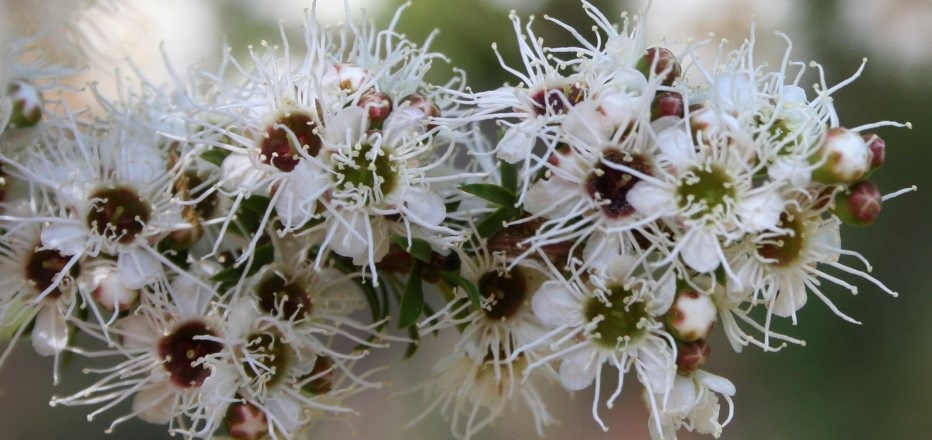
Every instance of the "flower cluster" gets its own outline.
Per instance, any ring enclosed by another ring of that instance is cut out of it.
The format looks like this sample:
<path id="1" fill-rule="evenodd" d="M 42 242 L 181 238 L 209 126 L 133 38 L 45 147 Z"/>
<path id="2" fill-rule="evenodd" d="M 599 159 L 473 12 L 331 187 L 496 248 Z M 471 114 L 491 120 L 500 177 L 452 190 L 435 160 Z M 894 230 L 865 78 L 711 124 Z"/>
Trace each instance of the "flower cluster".
<path id="1" fill-rule="evenodd" d="M 266 43 L 250 48 L 248 61 L 227 54 L 215 71 L 191 70 L 167 88 L 134 76 L 113 96 L 61 87 L 58 80 L 72 71 L 48 66 L 23 40 L 4 44 L 0 72 L 0 158 L 4 174 L 0 210 L 0 323 L 10 328 L 13 341 L 28 335 L 37 353 L 57 358 L 65 352 L 111 360 L 110 366 L 85 370 L 100 377 L 92 386 L 52 399 L 52 405 L 95 405 L 90 417 L 129 406 L 110 427 L 132 418 L 167 426 L 170 433 L 192 438 L 294 438 L 317 421 L 355 413 L 350 397 L 379 387 L 378 371 L 359 361 L 394 342 L 409 343 L 409 352 L 438 331 L 456 333 L 460 339 L 422 384 L 427 404 L 413 423 L 439 409 L 449 420 L 454 435 L 468 439 L 516 405 L 528 408 L 539 433 L 556 420 L 547 408 L 547 385 L 575 391 L 595 386 L 592 417 L 604 429 L 599 407 L 613 405 L 630 373 L 643 392 L 652 438 L 673 439 L 680 428 L 718 437 L 732 417 L 732 382 L 701 368 L 712 352 L 707 338 L 718 325 L 736 352 L 751 344 L 769 352 L 799 340 L 770 330 L 773 319 L 793 320 L 812 294 L 846 321 L 823 287 L 828 282 L 856 292 L 852 276 L 896 295 L 872 276 L 864 257 L 841 246 L 840 223 L 867 225 L 877 219 L 884 196 L 868 178 L 884 163 L 884 141 L 871 130 L 894 122 L 844 128 L 832 104 L 832 95 L 856 77 L 830 86 L 816 63 L 819 82 L 809 91 L 800 85 L 808 66 L 785 57 L 773 71 L 753 58 L 754 38 L 706 63 L 696 54 L 703 41 L 678 50 L 646 44 L 641 18 L 623 16 L 620 27 L 583 1 L 596 33 L 590 39 L 557 19 L 547 18 L 577 40 L 568 47 L 550 47 L 513 14 L 522 68 L 501 64 L 519 83 L 490 91 L 472 91 L 458 74 L 442 85 L 424 79 L 434 63 L 447 59 L 407 39 L 391 25 L 382 31 L 365 22 L 326 28 L 308 11 L 302 48 Z M 76 111 L 61 101 L 61 94 L 89 95 L 98 109 Z M 601 387 L 603 374 L 617 375 L 617 385 L 605 399 Z M 482 129 L 494 125 L 500 135 L 490 142 Z"/>

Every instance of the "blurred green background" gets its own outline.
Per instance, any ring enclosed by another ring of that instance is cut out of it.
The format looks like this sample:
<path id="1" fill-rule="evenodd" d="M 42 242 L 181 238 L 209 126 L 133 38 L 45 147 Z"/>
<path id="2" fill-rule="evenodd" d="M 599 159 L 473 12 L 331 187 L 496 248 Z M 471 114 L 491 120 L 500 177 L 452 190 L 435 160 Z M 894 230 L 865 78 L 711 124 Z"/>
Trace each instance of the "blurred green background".
<path id="1" fill-rule="evenodd" d="M 887 164 L 873 179 L 887 193 L 915 184 L 920 190 L 888 201 L 878 222 L 869 228 L 843 228 L 844 247 L 861 252 L 874 265 L 872 274 L 901 295 L 894 299 L 868 283 L 859 281 L 860 293 L 853 297 L 847 291 L 826 285 L 824 291 L 840 309 L 864 324 L 858 326 L 842 321 L 815 298 L 799 313 L 799 326 L 780 325 L 778 329 L 808 342 L 805 347 L 792 346 L 776 354 L 751 349 L 735 355 L 716 331 L 715 354 L 705 369 L 729 378 L 737 385 L 735 420 L 725 430 L 722 439 L 932 439 L 932 289 L 932 233 L 932 180 L 929 176 L 932 144 L 932 2 L 911 0 L 819 0 L 654 0 L 648 19 L 651 44 L 666 34 L 672 41 L 692 35 L 701 38 L 711 32 L 739 43 L 747 34 L 756 16 L 760 58 L 778 62 L 784 46 L 772 33 L 784 30 L 794 41 L 793 59 L 824 64 L 829 85 L 851 76 L 864 56 L 870 59 L 863 76 L 834 96 L 842 124 L 851 127 L 879 120 L 911 121 L 913 129 L 878 129 L 888 146 Z M 118 5 L 120 13 L 145 25 L 110 38 L 105 30 L 93 36 L 102 53 L 121 43 L 142 68 L 159 72 L 158 43 L 164 37 L 167 52 L 179 49 L 177 68 L 202 57 L 208 63 L 224 40 L 237 51 L 261 40 L 278 41 L 277 20 L 282 19 L 296 42 L 302 9 L 311 3 L 280 0 L 261 2 L 243 0 L 194 2 L 174 1 Z M 413 41 L 422 41 L 435 28 L 441 29 L 433 48 L 450 56 L 453 65 L 464 69 L 474 90 L 490 89 L 513 79 L 503 72 L 489 47 L 493 41 L 514 65 L 516 51 L 507 9 L 515 8 L 521 16 L 549 14 L 586 32 L 592 25 L 575 0 L 532 0 L 443 1 L 415 0 L 398 25 Z M 49 439 L 100 438 L 109 421 L 123 413 L 119 409 L 104 414 L 98 422 L 86 423 L 87 408 L 48 408 L 49 396 L 76 391 L 88 378 L 69 370 L 61 387 L 51 388 L 51 360 L 35 356 L 28 342 L 20 344 L 0 371 L 0 439 Z M 363 394 L 351 402 L 362 411 L 351 429 L 341 423 L 322 423 L 311 432 L 313 438 L 449 438 L 447 426 L 437 414 L 409 430 L 401 427 L 419 412 L 420 395 L 400 394 L 425 376 L 438 352 L 430 349 L 448 347 L 450 342 L 430 341 L 414 359 L 402 363 L 400 351 L 376 354 L 372 362 L 392 363 L 389 390 Z M 627 384 L 622 404 L 601 413 L 612 430 L 603 434 L 590 419 L 591 392 L 580 392 L 571 400 L 562 392 L 553 393 L 548 404 L 562 423 L 545 432 L 552 439 L 646 438 L 646 413 L 640 402 L 640 391 L 632 378 Z M 526 412 L 507 415 L 479 437 L 485 439 L 534 438 L 533 428 Z M 133 420 L 120 426 L 107 438 L 167 438 L 164 429 Z M 400 0 L 350 5 L 354 15 L 362 5 L 384 27 Z M 634 14 L 644 2 L 593 1 L 611 19 L 625 9 Z M 568 34 L 538 18 L 535 29 L 551 46 L 559 46 Z M 326 17 L 341 17 L 343 8 L 339 1 L 321 1 Z M 101 66 L 123 62 L 110 52 L 99 61 Z M 7 0 L 2 8 L 23 7 Z M 113 20 L 115 26 L 125 26 L 124 20 Z M 679 438 L 703 438 L 683 433 Z"/>

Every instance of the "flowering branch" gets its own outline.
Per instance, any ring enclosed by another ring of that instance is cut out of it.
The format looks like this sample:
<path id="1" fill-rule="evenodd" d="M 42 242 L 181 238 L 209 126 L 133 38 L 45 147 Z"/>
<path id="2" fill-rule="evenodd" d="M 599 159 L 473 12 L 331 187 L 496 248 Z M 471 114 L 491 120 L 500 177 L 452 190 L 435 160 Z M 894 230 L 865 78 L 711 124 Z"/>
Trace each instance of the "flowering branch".
<path id="1" fill-rule="evenodd" d="M 74 72 L 35 61 L 29 39 L 4 44 L 0 72 L 0 162 L 3 166 L 0 322 L 11 328 L 14 341 L 27 334 L 39 354 L 57 357 L 66 352 L 114 359 L 91 387 L 52 400 L 52 405 L 91 405 L 93 418 L 128 400 L 133 405 L 109 429 L 132 417 L 167 426 L 170 433 L 192 438 L 292 438 L 323 417 L 356 413 L 347 398 L 381 386 L 375 370 L 364 370 L 359 361 L 394 342 L 407 342 L 410 357 L 423 337 L 440 332 L 456 332 L 460 339 L 422 386 L 428 402 L 418 420 L 438 409 L 449 419 L 454 436 L 472 438 L 516 403 L 530 408 L 538 433 L 555 420 L 544 402 L 548 378 L 570 392 L 595 386 L 591 416 L 605 430 L 599 407 L 611 407 L 631 377 L 643 388 L 652 438 L 671 439 L 680 428 L 718 437 L 732 418 L 735 387 L 729 380 L 701 369 L 711 353 L 708 336 L 718 325 L 736 352 L 751 344 L 772 352 L 798 340 L 771 330 L 774 319 L 792 319 L 813 295 L 846 321 L 857 322 L 837 308 L 822 286 L 828 282 L 856 292 L 852 277 L 897 295 L 872 276 L 865 258 L 841 245 L 839 224 L 870 225 L 886 197 L 869 179 L 885 160 L 885 143 L 872 129 L 907 125 L 886 121 L 855 129 L 841 126 L 831 97 L 860 74 L 830 86 L 818 64 L 819 83 L 809 91 L 799 85 L 807 65 L 790 61 L 790 42 L 778 69 L 770 70 L 753 57 L 755 37 L 707 65 L 695 53 L 708 42 L 691 43 L 681 52 L 646 44 L 642 21 L 624 16 L 620 28 L 585 0 L 581 5 L 597 32 L 590 38 L 555 18 L 545 17 L 577 40 L 568 47 L 550 47 L 513 13 L 521 66 L 501 65 L 519 84 L 475 93 L 460 75 L 436 85 L 424 78 L 441 55 L 408 40 L 392 25 L 382 31 L 365 22 L 326 29 L 312 10 L 306 14 L 303 47 L 294 51 L 289 41 L 250 47 L 248 63 L 228 54 L 216 71 L 194 70 L 166 88 L 141 79 L 112 99 L 90 89 L 100 111 L 77 111 L 49 97 L 69 93 L 58 80 Z M 82 332 L 101 343 L 81 348 L 73 335 Z M 614 390 L 603 390 L 601 376 L 610 373 L 619 377 Z M 490 141 L 481 132 L 493 123 L 500 133 Z"/>

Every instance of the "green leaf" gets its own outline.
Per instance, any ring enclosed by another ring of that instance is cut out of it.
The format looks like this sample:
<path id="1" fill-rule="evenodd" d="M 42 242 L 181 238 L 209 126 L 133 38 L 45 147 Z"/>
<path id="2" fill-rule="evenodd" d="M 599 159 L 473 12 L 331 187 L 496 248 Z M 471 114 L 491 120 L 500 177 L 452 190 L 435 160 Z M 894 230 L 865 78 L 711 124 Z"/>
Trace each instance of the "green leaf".
<path id="1" fill-rule="evenodd" d="M 504 223 L 512 219 L 517 211 L 515 209 L 503 207 L 485 216 L 475 227 L 481 238 L 489 238 L 491 237 L 504 228 Z"/>
<path id="2" fill-rule="evenodd" d="M 501 207 L 514 208 L 517 202 L 517 198 L 514 192 L 500 186 L 492 184 L 474 183 L 476 184 L 465 184 L 460 186 L 461 190 L 491 202 Z"/>
<path id="3" fill-rule="evenodd" d="M 471 282 L 456 273 L 445 271 L 439 271 L 440 275 L 448 284 L 461 288 L 466 292 L 469 299 L 477 310 L 482 310 L 479 289 Z"/>
<path id="4" fill-rule="evenodd" d="M 432 254 L 432 250 L 429 244 L 425 240 L 412 237 L 410 240 L 410 248 L 408 238 L 403 236 L 392 236 L 392 241 L 413 257 L 425 263 L 431 263 L 433 259 Z"/>
<path id="5" fill-rule="evenodd" d="M 515 164 L 508 163 L 504 161 L 499 161 L 499 167 L 502 187 L 514 194 L 517 194 L 518 178 L 518 166 Z"/>
<path id="6" fill-rule="evenodd" d="M 232 152 L 226 149 L 218 148 L 213 148 L 201 154 L 201 158 L 206 161 L 220 167 L 225 158 Z"/>
<path id="7" fill-rule="evenodd" d="M 416 352 L 419 345 L 419 332 L 415 326 L 408 327 L 408 333 L 411 340 L 407 347 L 404 355 L 404 359 L 408 359 L 413 356 Z"/>
<path id="8" fill-rule="evenodd" d="M 421 268 L 422 264 L 419 260 L 415 260 L 412 267 L 399 307 L 398 328 L 406 328 L 414 324 L 420 317 L 424 309 L 424 304 L 423 289 L 421 275 Z"/>
<path id="9" fill-rule="evenodd" d="M 238 208 L 236 217 L 238 225 L 244 229 L 240 231 L 243 236 L 248 237 L 253 233 L 257 233 L 263 218 L 265 217 L 270 201 L 268 197 L 252 195 L 248 198 L 243 200 Z"/>
<path id="10" fill-rule="evenodd" d="M 274 248 L 271 242 L 255 247 L 254 255 L 247 276 L 250 276 L 256 273 L 261 268 L 273 262 L 274 258 Z"/>

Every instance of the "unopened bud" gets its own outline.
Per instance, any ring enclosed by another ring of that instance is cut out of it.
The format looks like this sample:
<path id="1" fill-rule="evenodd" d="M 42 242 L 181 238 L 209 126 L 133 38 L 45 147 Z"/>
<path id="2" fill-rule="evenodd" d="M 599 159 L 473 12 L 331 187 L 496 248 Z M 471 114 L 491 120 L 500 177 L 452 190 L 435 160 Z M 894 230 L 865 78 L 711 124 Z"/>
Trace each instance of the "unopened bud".
<path id="1" fill-rule="evenodd" d="M 362 95 L 358 102 L 358 106 L 366 109 L 370 122 L 376 126 L 380 126 L 390 114 L 393 108 L 393 102 L 389 95 L 373 90 L 369 90 Z"/>
<path id="2" fill-rule="evenodd" d="M 829 184 L 838 183 L 852 183 L 861 179 L 871 169 L 872 153 L 868 143 L 857 132 L 844 128 L 839 127 L 829 129 L 817 153 L 811 158 L 811 162 L 821 164 L 813 173 L 813 178 L 820 182 Z"/>
<path id="3" fill-rule="evenodd" d="M 684 102 L 681 94 L 676 92 L 659 92 L 655 97 L 651 107 L 651 120 L 655 120 L 667 116 L 674 116 L 682 118 L 684 114 Z"/>
<path id="4" fill-rule="evenodd" d="M 885 161 L 885 141 L 876 134 L 863 134 L 862 137 L 867 143 L 872 155 L 870 166 L 870 171 L 872 172 L 882 166 Z"/>
<path id="5" fill-rule="evenodd" d="M 11 84 L 8 89 L 9 97 L 12 101 L 12 110 L 8 125 L 11 128 L 22 128 L 35 126 L 41 120 L 43 103 L 41 95 L 36 87 L 24 81 L 16 81 Z"/>
<path id="6" fill-rule="evenodd" d="M 367 70 L 361 67 L 351 64 L 333 64 L 322 77 L 322 83 L 325 89 L 330 90 L 339 90 L 349 94 L 358 90 L 367 82 L 371 79 Z"/>
<path id="7" fill-rule="evenodd" d="M 681 74 L 682 70 L 671 50 L 660 47 L 652 47 L 647 49 L 646 53 L 640 58 L 635 67 L 639 71 L 647 78 L 657 75 L 664 75 L 660 84 L 667 86 L 671 85 Z"/>
<path id="8" fill-rule="evenodd" d="M 439 107 L 423 95 L 416 93 L 405 96 L 405 97 L 400 100 L 399 108 L 406 108 L 410 110 L 417 110 L 423 113 L 425 117 L 439 117 L 441 114 Z"/>
<path id="9" fill-rule="evenodd" d="M 681 375 L 689 375 L 700 369 L 705 362 L 711 355 L 711 348 L 704 338 L 698 340 L 681 344 L 677 344 L 677 357 L 676 361 L 677 369 L 677 373 Z"/>
<path id="10" fill-rule="evenodd" d="M 128 310 L 136 301 L 139 295 L 139 291 L 135 289 L 130 289 L 123 285 L 118 278 L 118 270 L 116 266 L 106 265 L 96 265 L 88 269 L 90 283 L 93 287 L 93 297 L 95 301 L 109 311 L 119 311 Z"/>
<path id="11" fill-rule="evenodd" d="M 259 408 L 249 403 L 234 403 L 229 406 L 224 420 L 229 436 L 236 440 L 256 440 L 268 438 L 269 430 L 268 421 L 264 412 Z"/>
<path id="12" fill-rule="evenodd" d="M 677 294 L 673 304 L 665 316 L 666 329 L 677 339 L 684 342 L 690 342 L 706 338 L 714 326 L 717 315 L 717 310 L 710 296 L 696 291 L 690 288 L 681 288 Z"/>
<path id="13" fill-rule="evenodd" d="M 834 206 L 834 213 L 845 223 L 858 226 L 865 226 L 874 222 L 880 216 L 882 201 L 882 196 L 878 187 L 870 181 L 861 181 L 850 186 L 846 191 L 842 191 L 836 194 Z"/>

